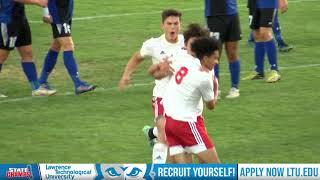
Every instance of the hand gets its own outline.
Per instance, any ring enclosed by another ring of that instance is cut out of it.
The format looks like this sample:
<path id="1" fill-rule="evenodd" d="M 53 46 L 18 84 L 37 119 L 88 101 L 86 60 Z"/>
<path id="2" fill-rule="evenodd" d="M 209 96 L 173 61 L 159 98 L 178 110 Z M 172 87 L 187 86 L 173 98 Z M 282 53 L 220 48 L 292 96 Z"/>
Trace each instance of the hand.
<path id="1" fill-rule="evenodd" d="M 42 20 L 43 20 L 44 23 L 51 24 L 52 22 L 52 18 L 49 14 L 49 16 L 43 16 Z"/>
<path id="2" fill-rule="evenodd" d="M 288 9 L 288 4 L 287 0 L 279 0 L 279 2 L 278 7 L 281 13 L 285 13 Z"/>
<path id="3" fill-rule="evenodd" d="M 123 76 L 119 82 L 118 87 L 120 91 L 123 91 L 130 82 L 130 77 L 128 76 Z"/>
<path id="4" fill-rule="evenodd" d="M 164 73 L 168 75 L 172 75 L 174 71 L 174 69 L 169 65 L 173 62 L 168 60 L 169 59 L 164 59 L 164 61 L 159 63 L 159 66 L 160 72 Z"/>

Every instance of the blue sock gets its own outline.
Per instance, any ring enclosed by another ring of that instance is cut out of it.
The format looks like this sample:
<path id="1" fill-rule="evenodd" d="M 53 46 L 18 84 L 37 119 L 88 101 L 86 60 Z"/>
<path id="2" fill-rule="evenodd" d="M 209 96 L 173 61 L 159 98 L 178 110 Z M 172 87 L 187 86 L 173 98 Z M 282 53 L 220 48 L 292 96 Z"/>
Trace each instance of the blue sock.
<path id="1" fill-rule="evenodd" d="M 255 46 L 254 53 L 255 56 L 256 72 L 261 73 L 265 72 L 264 71 L 264 63 L 265 49 L 264 42 L 255 42 Z"/>
<path id="2" fill-rule="evenodd" d="M 69 75 L 73 81 L 75 86 L 76 87 L 80 86 L 82 83 L 79 76 L 78 71 L 77 64 L 75 59 L 73 55 L 73 51 L 64 51 L 63 53 L 64 63 L 67 70 L 69 74 Z"/>
<path id="3" fill-rule="evenodd" d="M 248 41 L 254 41 L 253 31 L 251 31 L 248 38 Z"/>
<path id="4" fill-rule="evenodd" d="M 216 64 L 214 67 L 215 77 L 219 79 L 219 64 Z"/>
<path id="5" fill-rule="evenodd" d="M 278 16 L 278 12 L 277 12 L 274 19 L 274 23 L 272 27 L 275 38 L 279 46 L 283 44 L 284 44 L 284 42 L 282 38 L 281 30 L 279 21 Z"/>
<path id="6" fill-rule="evenodd" d="M 35 62 L 22 62 L 22 67 L 25 74 L 31 86 L 32 90 L 35 90 L 39 88 L 39 83 L 37 77 L 36 67 L 34 63 Z"/>
<path id="7" fill-rule="evenodd" d="M 54 50 L 49 50 L 46 57 L 44 61 L 43 68 L 41 73 L 41 77 L 39 78 L 39 82 L 40 84 L 45 83 L 46 83 L 49 75 L 52 71 L 57 61 L 57 59 L 59 52 L 53 51 Z"/>
<path id="8" fill-rule="evenodd" d="M 273 70 L 278 70 L 277 61 L 277 55 L 276 46 L 274 41 L 273 39 L 267 42 L 265 42 L 265 46 L 267 53 L 268 58 L 270 66 L 271 66 L 270 69 Z"/>
<path id="9" fill-rule="evenodd" d="M 229 68 L 231 76 L 231 87 L 233 87 L 238 88 L 240 76 L 240 62 L 241 61 L 237 60 L 236 61 L 229 63 Z"/>

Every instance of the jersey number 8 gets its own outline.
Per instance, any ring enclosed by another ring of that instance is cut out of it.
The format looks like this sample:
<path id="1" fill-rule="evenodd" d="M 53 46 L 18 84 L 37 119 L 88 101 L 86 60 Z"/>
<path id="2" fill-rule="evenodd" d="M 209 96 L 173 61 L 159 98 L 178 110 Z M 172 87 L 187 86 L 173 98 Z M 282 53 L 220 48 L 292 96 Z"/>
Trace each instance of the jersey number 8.
<path id="1" fill-rule="evenodd" d="M 185 67 L 181 67 L 178 72 L 177 72 L 175 76 L 175 80 L 178 85 L 181 84 L 181 83 L 183 79 L 188 73 L 188 69 Z"/>

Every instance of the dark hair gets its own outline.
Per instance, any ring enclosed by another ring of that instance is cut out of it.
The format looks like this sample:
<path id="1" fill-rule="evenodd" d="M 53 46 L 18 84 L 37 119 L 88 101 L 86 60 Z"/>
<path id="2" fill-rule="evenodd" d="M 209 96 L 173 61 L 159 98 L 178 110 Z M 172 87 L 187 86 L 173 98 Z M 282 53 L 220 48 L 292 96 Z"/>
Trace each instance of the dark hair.
<path id="1" fill-rule="evenodd" d="M 210 56 L 217 50 L 219 50 L 219 44 L 218 40 L 215 39 L 210 37 L 202 37 L 197 39 L 191 44 L 191 48 L 192 50 L 195 54 L 198 59 L 202 60 L 204 56 Z"/>
<path id="2" fill-rule="evenodd" d="M 200 26 L 200 25 L 196 23 L 192 23 L 188 25 L 186 30 L 183 33 L 184 38 L 184 42 L 186 45 L 189 40 L 190 39 L 195 37 L 199 38 L 197 37 L 209 37 L 210 35 L 210 31 L 207 29 Z"/>
<path id="3" fill-rule="evenodd" d="M 177 17 L 179 17 L 180 21 L 181 19 L 182 13 L 180 11 L 173 9 L 165 9 L 167 10 L 163 10 L 162 13 L 162 24 L 168 17 L 172 16 Z"/>

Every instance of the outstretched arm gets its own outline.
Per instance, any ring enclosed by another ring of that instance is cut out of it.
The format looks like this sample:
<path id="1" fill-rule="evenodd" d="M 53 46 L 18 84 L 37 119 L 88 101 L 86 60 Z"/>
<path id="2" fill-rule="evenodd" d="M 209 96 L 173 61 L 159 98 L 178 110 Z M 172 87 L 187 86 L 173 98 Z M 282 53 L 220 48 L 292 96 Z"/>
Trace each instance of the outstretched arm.
<path id="1" fill-rule="evenodd" d="M 131 75 L 136 69 L 141 62 L 143 61 L 143 57 L 141 56 L 140 52 L 135 52 L 128 62 L 126 66 L 123 74 L 122 77 L 119 82 L 119 88 L 120 90 L 124 90 L 127 85 L 128 85 L 130 81 Z"/>

